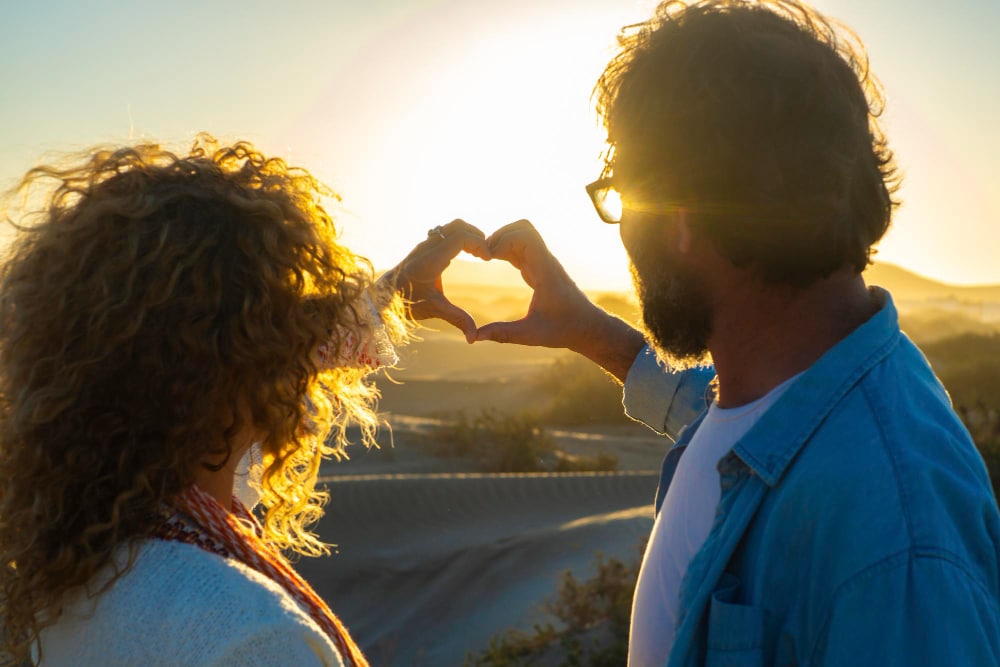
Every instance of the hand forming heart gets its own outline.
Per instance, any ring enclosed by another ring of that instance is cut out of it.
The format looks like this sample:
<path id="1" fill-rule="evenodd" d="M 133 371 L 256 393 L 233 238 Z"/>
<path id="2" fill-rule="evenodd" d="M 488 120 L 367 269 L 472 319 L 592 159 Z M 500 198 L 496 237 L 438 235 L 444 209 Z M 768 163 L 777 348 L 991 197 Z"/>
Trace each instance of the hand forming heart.
<path id="1" fill-rule="evenodd" d="M 440 228 L 440 233 L 431 233 L 394 269 L 397 286 L 411 302 L 411 313 L 415 319 L 439 318 L 446 320 L 464 333 L 468 342 L 492 340 L 496 342 L 575 349 L 578 336 L 596 316 L 606 315 L 583 294 L 549 250 L 533 225 L 528 220 L 519 220 L 498 230 L 487 239 L 479 229 L 461 220 L 455 220 Z M 517 321 L 489 323 L 477 329 L 474 320 L 465 310 L 449 301 L 444 293 L 441 274 L 461 250 L 485 260 L 502 259 L 517 268 L 533 293 L 527 314 Z"/>
<path id="2" fill-rule="evenodd" d="M 503 226 L 487 239 L 480 230 L 461 220 L 455 220 L 431 232 L 390 274 L 396 285 L 411 302 L 411 313 L 415 319 L 442 318 L 463 331 L 468 342 L 485 341 L 569 349 L 587 357 L 623 381 L 636 355 L 645 343 L 640 332 L 594 305 L 577 286 L 549 250 L 533 225 L 525 219 Z M 485 260 L 502 259 L 517 268 L 534 293 L 525 317 L 515 321 L 489 323 L 477 329 L 472 317 L 463 309 L 450 302 L 444 294 L 441 273 L 462 250 Z"/>
<path id="3" fill-rule="evenodd" d="M 459 218 L 445 225 L 434 229 L 428 234 L 428 238 L 417 245 L 388 275 L 403 295 L 410 303 L 410 312 L 414 319 L 440 318 L 448 322 L 463 332 L 469 344 L 475 341 L 477 329 L 474 320 L 465 310 L 450 302 L 444 293 L 441 275 L 455 257 L 463 251 L 487 261 L 492 257 L 483 232 Z"/>

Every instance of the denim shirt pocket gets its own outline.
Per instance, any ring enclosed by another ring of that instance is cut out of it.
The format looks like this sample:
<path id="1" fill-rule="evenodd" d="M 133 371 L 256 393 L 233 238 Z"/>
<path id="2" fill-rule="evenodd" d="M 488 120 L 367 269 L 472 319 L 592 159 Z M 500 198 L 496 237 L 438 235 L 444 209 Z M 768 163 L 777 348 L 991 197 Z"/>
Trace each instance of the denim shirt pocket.
<path id="1" fill-rule="evenodd" d="M 764 608 L 736 603 L 740 581 L 733 575 L 728 573 L 722 576 L 719 587 L 711 594 L 708 617 L 706 667 L 757 667 L 765 664 L 765 651 L 767 643 L 767 613 Z"/>

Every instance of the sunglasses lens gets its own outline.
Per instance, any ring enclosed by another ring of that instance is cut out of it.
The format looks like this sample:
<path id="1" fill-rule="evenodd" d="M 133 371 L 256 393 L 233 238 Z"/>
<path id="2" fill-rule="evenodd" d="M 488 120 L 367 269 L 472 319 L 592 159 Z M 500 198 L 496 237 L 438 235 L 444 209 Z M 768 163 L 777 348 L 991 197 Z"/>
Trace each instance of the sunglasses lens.
<path id="1" fill-rule="evenodd" d="M 601 190 L 598 194 L 599 207 L 602 214 L 602 218 L 607 222 L 612 223 L 620 222 L 622 214 L 623 206 L 620 193 L 612 187 L 609 187 Z"/>

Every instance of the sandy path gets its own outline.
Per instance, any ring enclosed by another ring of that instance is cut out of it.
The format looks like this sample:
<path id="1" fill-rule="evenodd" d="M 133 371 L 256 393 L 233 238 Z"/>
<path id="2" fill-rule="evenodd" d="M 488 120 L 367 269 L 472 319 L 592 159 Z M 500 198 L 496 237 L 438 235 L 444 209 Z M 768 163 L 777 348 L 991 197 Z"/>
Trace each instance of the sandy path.
<path id="1" fill-rule="evenodd" d="M 571 568 L 580 576 L 589 576 L 595 551 L 629 560 L 650 530 L 657 474 L 648 470 L 622 473 L 540 474 L 341 475 L 324 477 L 332 499 L 318 531 L 325 540 L 338 543 L 338 553 L 328 558 L 304 559 L 297 565 L 362 644 L 373 665 L 461 665 L 467 651 L 484 648 L 490 636 L 514 625 L 527 630 L 545 618 L 536 605 L 556 588 L 561 572 Z"/>

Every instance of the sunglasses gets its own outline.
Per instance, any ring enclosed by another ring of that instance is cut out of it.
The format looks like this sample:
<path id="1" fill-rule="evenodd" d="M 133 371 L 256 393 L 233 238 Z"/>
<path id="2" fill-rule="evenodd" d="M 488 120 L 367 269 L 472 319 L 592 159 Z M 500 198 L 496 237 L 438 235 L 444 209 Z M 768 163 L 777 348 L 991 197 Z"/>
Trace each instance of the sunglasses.
<path id="1" fill-rule="evenodd" d="M 665 214 L 674 213 L 686 207 L 673 203 L 638 201 L 631 198 L 625 198 L 615 183 L 613 177 L 605 177 L 586 185 L 586 190 L 598 215 L 603 222 L 609 224 L 617 224 L 621 222 L 622 214 L 625 208 L 639 212 L 657 214 Z"/>

